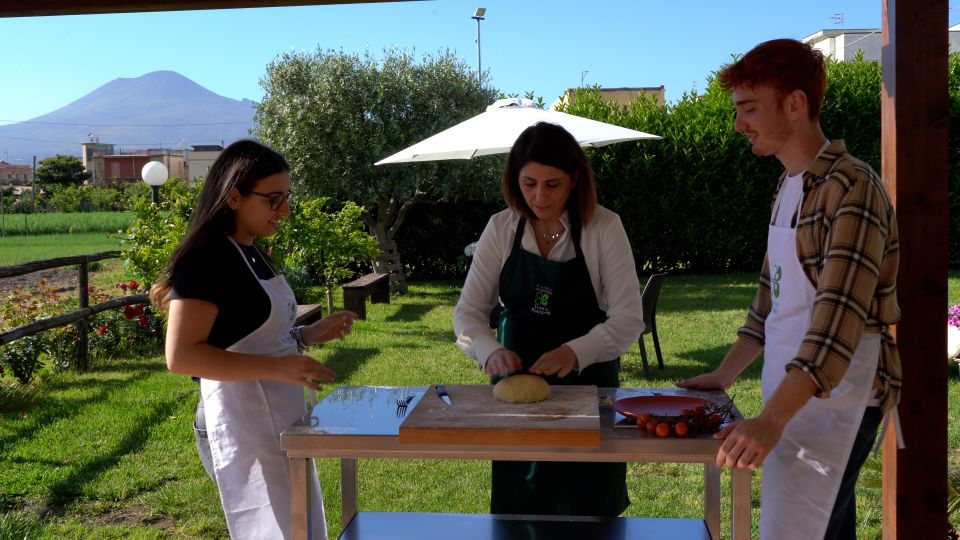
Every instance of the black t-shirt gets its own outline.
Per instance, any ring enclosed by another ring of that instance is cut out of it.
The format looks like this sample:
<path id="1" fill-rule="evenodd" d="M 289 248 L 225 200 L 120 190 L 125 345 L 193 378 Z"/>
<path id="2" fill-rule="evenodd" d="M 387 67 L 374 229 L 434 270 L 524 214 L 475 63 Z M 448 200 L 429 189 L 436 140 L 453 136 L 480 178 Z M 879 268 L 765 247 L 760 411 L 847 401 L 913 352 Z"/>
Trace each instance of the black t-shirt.
<path id="1" fill-rule="evenodd" d="M 219 309 L 207 340 L 210 345 L 225 349 L 259 328 L 270 315 L 270 299 L 244 260 L 244 255 L 260 279 L 269 279 L 275 275 L 271 267 L 257 247 L 240 245 L 243 255 L 226 236 L 217 236 L 194 247 L 180 260 L 171 277 L 171 299 L 197 299 L 215 304 Z"/>

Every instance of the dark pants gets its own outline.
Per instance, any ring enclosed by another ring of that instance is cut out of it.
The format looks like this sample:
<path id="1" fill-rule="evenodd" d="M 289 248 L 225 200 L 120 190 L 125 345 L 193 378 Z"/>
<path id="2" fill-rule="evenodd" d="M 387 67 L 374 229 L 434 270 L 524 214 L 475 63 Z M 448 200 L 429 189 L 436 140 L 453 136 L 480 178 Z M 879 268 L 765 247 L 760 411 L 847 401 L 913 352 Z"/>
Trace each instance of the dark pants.
<path id="1" fill-rule="evenodd" d="M 861 468 L 872 448 L 881 422 L 884 416 L 882 410 L 878 407 L 867 407 L 851 451 L 850 457 L 843 475 L 837 498 L 829 520 L 824 540 L 856 540 L 856 508 L 855 489 Z"/>

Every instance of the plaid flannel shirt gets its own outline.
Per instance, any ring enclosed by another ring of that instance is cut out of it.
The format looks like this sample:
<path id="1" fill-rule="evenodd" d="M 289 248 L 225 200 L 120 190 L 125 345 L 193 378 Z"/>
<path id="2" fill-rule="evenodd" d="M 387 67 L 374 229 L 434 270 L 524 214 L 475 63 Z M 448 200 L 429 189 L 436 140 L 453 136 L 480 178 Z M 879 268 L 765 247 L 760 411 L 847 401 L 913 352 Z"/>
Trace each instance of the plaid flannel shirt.
<path id="1" fill-rule="evenodd" d="M 889 410 L 899 402 L 902 377 L 901 364 L 895 341 L 888 329 L 901 318 L 896 293 L 896 280 L 898 265 L 898 230 L 892 204 L 877 175 L 870 166 L 848 154 L 842 140 L 833 140 L 803 175 L 803 200 L 797 221 L 797 255 L 806 275 L 816 291 L 810 324 L 795 358 L 788 363 L 786 370 L 798 368 L 809 374 L 817 386 L 816 397 L 827 398 L 843 377 L 864 331 L 881 334 L 881 351 L 874 385 L 883 410 Z M 764 323 L 771 309 L 769 262 L 765 255 L 758 289 L 744 325 L 738 331 L 739 336 L 764 344 Z M 785 172 L 778 182 L 774 201 L 786 176 Z"/>

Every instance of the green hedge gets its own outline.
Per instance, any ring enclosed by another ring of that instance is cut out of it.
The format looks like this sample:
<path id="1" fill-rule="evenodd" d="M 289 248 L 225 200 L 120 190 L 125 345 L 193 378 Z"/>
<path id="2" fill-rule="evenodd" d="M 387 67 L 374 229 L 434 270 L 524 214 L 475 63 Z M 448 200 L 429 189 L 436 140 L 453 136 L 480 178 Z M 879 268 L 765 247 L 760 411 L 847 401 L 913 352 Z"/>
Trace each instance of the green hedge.
<path id="1" fill-rule="evenodd" d="M 491 215 L 505 208 L 502 201 L 489 202 L 466 201 L 421 205 L 411 211 L 395 239 L 407 274 L 412 279 L 464 278 L 470 261 L 464 256 L 464 248 L 469 244 L 478 240 Z"/>
<path id="2" fill-rule="evenodd" d="M 642 99 L 625 108 L 602 101 L 596 89 L 582 89 L 566 112 L 660 135 L 664 139 L 622 143 L 587 151 L 597 175 L 600 203 L 620 214 L 630 238 L 640 273 L 675 269 L 695 272 L 758 271 L 762 260 L 773 190 L 783 167 L 774 157 L 754 157 L 745 137 L 733 131 L 734 110 L 729 96 L 711 79 L 704 94 L 687 93 L 678 102 L 663 106 Z M 845 139 L 848 150 L 880 172 L 880 102 L 882 77 L 879 63 L 860 60 L 828 64 L 828 83 L 821 120 L 826 137 Z M 469 240 L 471 230 L 477 237 L 491 211 L 487 202 L 428 205 L 413 210 L 397 236 L 398 245 L 412 277 L 451 277 L 463 275 L 462 248 Z M 960 54 L 949 56 L 949 127 L 949 261 L 960 264 L 960 151 Z"/>

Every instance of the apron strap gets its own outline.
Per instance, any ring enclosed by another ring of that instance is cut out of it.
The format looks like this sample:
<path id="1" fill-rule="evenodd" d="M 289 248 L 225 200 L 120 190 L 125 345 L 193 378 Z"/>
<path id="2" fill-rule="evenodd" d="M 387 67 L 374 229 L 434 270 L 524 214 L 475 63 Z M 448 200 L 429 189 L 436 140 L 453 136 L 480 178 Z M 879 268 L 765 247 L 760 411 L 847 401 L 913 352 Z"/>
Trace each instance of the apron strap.
<path id="1" fill-rule="evenodd" d="M 522 241 L 522 237 L 526 221 L 525 217 L 521 217 L 518 224 L 515 234 L 514 242 L 512 247 L 513 251 L 521 249 Z"/>
<path id="2" fill-rule="evenodd" d="M 905 444 L 901 428 L 898 410 L 898 406 L 894 406 L 894 408 L 886 412 L 873 449 L 873 456 L 876 458 L 888 428 L 892 423 L 896 437 L 898 449 L 905 449 Z"/>
<path id="3" fill-rule="evenodd" d="M 581 246 L 581 240 L 582 230 L 580 225 L 579 220 L 571 220 L 570 227 L 576 255 L 577 258 L 583 260 L 584 258 Z"/>

